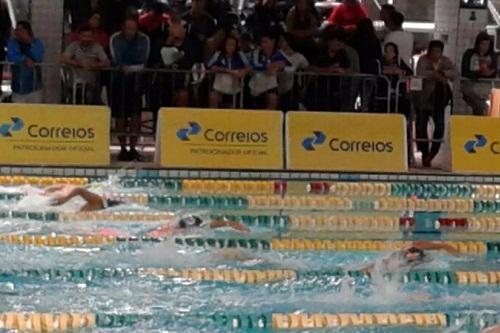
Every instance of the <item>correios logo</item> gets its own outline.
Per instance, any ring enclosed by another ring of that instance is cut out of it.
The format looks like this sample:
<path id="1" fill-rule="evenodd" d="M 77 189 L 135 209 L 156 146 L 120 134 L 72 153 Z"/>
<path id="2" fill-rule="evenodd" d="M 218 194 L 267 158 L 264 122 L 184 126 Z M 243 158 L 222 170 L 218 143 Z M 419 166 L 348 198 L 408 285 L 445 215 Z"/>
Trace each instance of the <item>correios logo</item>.
<path id="1" fill-rule="evenodd" d="M 0 136 L 5 137 L 12 137 L 12 133 L 21 131 L 24 127 L 24 123 L 23 120 L 17 117 L 12 117 L 10 122 L 7 122 L 0 125 Z"/>
<path id="2" fill-rule="evenodd" d="M 332 152 L 355 153 L 392 153 L 394 150 L 394 145 L 392 141 L 349 140 L 336 137 L 332 137 L 328 142 L 328 147 Z M 328 140 L 328 136 L 321 131 L 316 130 L 312 132 L 312 135 L 305 138 L 302 142 L 302 146 L 305 150 L 310 152 L 316 150 L 316 146 L 324 144 Z"/>
<path id="3" fill-rule="evenodd" d="M 186 126 L 177 130 L 176 136 L 179 140 L 187 143 L 192 141 L 195 137 L 212 144 L 223 145 L 239 145 L 243 144 L 248 145 L 263 144 L 268 143 L 269 139 L 268 133 L 264 131 L 244 131 L 221 129 L 206 127 L 195 121 L 189 121 Z"/>
<path id="4" fill-rule="evenodd" d="M 26 124 L 20 117 L 12 117 L 10 121 L 1 123 L 0 128 L 0 137 L 8 139 L 12 138 L 15 133 L 19 133 L 24 129 L 30 139 L 46 139 L 51 140 L 55 139 L 62 140 L 66 139 L 69 140 L 91 140 L 95 138 L 95 129 L 90 127 L 86 128 L 82 127 L 47 126 L 45 126 L 36 123 L 32 124 Z"/>
<path id="5" fill-rule="evenodd" d="M 469 140 L 465 143 L 464 147 L 465 151 L 469 154 L 477 154 L 478 150 L 482 149 L 483 148 L 488 147 L 488 143 L 489 141 L 484 135 L 480 134 L 476 134 L 474 139 Z M 500 155 L 500 142 L 498 141 L 492 141 L 489 147 L 490 152 L 496 155 Z"/>

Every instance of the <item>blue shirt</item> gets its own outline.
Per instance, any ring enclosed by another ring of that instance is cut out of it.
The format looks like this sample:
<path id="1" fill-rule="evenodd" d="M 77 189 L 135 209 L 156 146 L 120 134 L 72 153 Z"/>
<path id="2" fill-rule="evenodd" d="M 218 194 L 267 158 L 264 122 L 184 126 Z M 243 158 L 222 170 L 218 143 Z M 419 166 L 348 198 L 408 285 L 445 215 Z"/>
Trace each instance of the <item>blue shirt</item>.
<path id="1" fill-rule="evenodd" d="M 7 60 L 15 64 L 11 67 L 12 77 L 12 92 L 19 94 L 28 94 L 40 89 L 41 89 L 41 67 L 37 66 L 33 68 L 29 68 L 26 64 L 26 59 L 31 59 L 34 63 L 38 63 L 42 62 L 45 50 L 42 41 L 35 38 L 30 45 L 20 43 L 17 39 L 12 38 L 8 40 L 7 49 Z"/>
<path id="2" fill-rule="evenodd" d="M 150 52 L 150 40 L 145 34 L 138 32 L 135 38 L 131 40 L 126 39 L 122 32 L 116 32 L 110 39 L 110 48 L 113 64 L 117 66 L 145 66 L 148 60 Z"/>
<path id="3" fill-rule="evenodd" d="M 248 64 L 246 57 L 240 52 L 236 54 L 230 59 L 225 56 L 221 51 L 217 51 L 206 65 L 210 69 L 214 67 L 219 67 L 231 70 L 237 70 L 245 68 Z"/>
<path id="4" fill-rule="evenodd" d="M 267 66 L 272 63 L 277 62 L 283 62 L 285 65 L 285 67 L 289 67 L 293 65 L 291 63 L 283 52 L 279 50 L 277 50 L 269 57 L 260 50 L 254 50 L 250 56 L 250 63 L 255 71 L 263 71 L 267 70 Z"/>

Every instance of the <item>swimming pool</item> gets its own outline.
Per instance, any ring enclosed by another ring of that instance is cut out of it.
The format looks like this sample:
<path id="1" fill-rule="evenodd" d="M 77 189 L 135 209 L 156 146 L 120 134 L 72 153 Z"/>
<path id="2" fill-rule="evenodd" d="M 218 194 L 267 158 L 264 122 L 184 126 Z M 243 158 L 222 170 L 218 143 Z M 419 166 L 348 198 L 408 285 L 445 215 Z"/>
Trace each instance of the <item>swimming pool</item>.
<path id="1" fill-rule="evenodd" d="M 409 332 L 477 332 L 500 321 L 500 216 L 500 185 L 435 182 L 353 182 L 173 180 L 161 178 L 71 178 L 0 176 L 0 298 L 0 327 L 32 331 L 86 327 L 91 331 L 128 332 L 272 332 L 276 331 Z M 360 270 L 415 240 L 445 241 L 463 254 L 456 257 L 434 252 L 421 266 L 391 272 L 366 274 Z M 98 212 L 75 213 L 82 201 L 75 200 L 62 207 L 49 207 L 47 199 L 40 195 L 39 187 L 60 182 L 88 185 L 95 191 L 128 202 L 121 206 Z M 247 224 L 253 232 L 248 235 L 229 230 L 200 230 L 163 239 L 142 236 L 160 225 L 168 216 L 168 211 L 179 215 L 196 214 L 208 219 L 226 218 Z M 120 229 L 124 237 L 95 236 L 102 229 Z"/>

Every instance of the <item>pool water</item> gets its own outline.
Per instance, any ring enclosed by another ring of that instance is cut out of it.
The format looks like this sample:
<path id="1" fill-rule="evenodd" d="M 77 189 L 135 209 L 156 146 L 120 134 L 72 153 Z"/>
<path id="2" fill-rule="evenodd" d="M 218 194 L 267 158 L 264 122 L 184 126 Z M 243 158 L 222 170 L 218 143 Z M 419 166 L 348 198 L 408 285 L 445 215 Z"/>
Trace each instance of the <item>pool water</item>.
<path id="1" fill-rule="evenodd" d="M 432 253 L 422 265 L 392 272 L 391 278 L 374 273 L 370 276 L 359 273 L 361 269 L 390 255 L 391 250 L 380 251 L 354 250 L 333 251 L 230 248 L 179 245 L 173 238 L 232 239 L 248 239 L 267 240 L 287 238 L 352 240 L 367 239 L 413 240 L 436 239 L 459 241 L 498 242 L 497 232 L 472 232 L 466 229 L 430 230 L 428 223 L 414 228 L 392 227 L 375 231 L 369 226 L 354 228 L 352 222 L 328 231 L 328 226 L 311 223 L 309 231 L 299 230 L 284 224 L 249 222 L 251 234 L 247 235 L 227 228 L 216 230 L 201 229 L 178 234 L 171 238 L 154 241 L 126 241 L 109 244 L 69 246 L 54 246 L 11 244 L 0 241 L 0 313 L 15 312 L 64 313 L 73 312 L 106 314 L 127 317 L 130 321 L 111 323 L 87 331 L 128 332 L 271 332 L 280 331 L 267 322 L 266 328 L 259 327 L 258 320 L 279 313 L 444 313 L 449 316 L 447 327 L 419 327 L 399 325 L 313 329 L 309 328 L 282 330 L 286 331 L 351 332 L 477 332 L 500 321 L 500 282 L 459 284 L 454 281 L 443 283 L 409 277 L 412 272 L 447 272 L 453 276 L 458 272 L 500 272 L 500 255 L 494 251 L 453 256 L 442 252 Z M 315 200 L 295 206 L 274 202 L 252 205 L 243 184 L 236 194 L 223 187 L 192 192 L 155 183 L 144 186 L 115 180 L 94 182 L 92 189 L 99 193 L 148 196 L 149 203 L 129 203 L 83 218 L 75 213 L 83 202 L 78 198 L 61 207 L 51 207 L 36 185 L 6 185 L 0 188 L 0 235 L 92 235 L 103 229 L 113 229 L 129 236 L 140 236 L 163 225 L 162 221 L 145 221 L 144 217 L 171 210 L 179 216 L 194 214 L 208 219 L 212 216 L 251 217 L 280 216 L 286 219 L 297 215 L 320 216 L 373 216 L 406 217 L 419 215 L 407 210 L 379 209 L 369 203 L 379 200 L 380 196 L 358 192 L 329 194 L 367 204 L 345 208 L 325 207 Z M 155 275 L 141 274 L 141 269 L 185 269 L 256 271 L 283 270 L 293 271 L 296 278 L 264 283 L 240 283 Z M 239 197 L 250 201 L 244 205 L 236 200 L 208 207 L 203 200 L 181 200 L 177 203 L 150 199 L 163 196 L 177 196 L 182 198 L 209 197 L 209 204 L 219 197 Z M 288 192 L 279 194 L 281 198 L 297 196 L 323 198 L 325 194 L 312 194 L 310 183 L 288 184 Z M 458 218 L 497 218 L 497 213 L 490 211 L 441 212 L 442 216 Z M 497 202 L 493 199 L 475 197 L 480 190 L 471 185 L 470 199 Z M 59 222 L 58 216 L 65 212 L 76 217 L 71 221 Z M 442 197 L 463 199 L 465 195 L 448 194 Z M 130 214 L 128 220 L 122 217 L 125 212 Z M 269 201 L 275 200 L 271 189 Z M 120 222 L 112 216 L 122 216 Z M 498 225 L 488 225 L 490 231 Z"/>

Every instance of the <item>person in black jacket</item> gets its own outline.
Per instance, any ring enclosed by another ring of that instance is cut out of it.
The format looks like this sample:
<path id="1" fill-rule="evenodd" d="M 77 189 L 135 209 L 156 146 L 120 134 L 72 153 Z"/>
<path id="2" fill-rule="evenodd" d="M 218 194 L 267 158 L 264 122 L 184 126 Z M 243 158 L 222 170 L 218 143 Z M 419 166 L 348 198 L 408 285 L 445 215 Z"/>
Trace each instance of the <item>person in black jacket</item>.
<path id="1" fill-rule="evenodd" d="M 486 114 L 488 109 L 487 101 L 489 97 L 491 86 L 490 82 L 478 82 L 479 79 L 491 79 L 497 77 L 497 56 L 494 50 L 493 38 L 485 32 L 482 32 L 477 35 L 474 48 L 466 51 L 463 57 L 462 64 L 462 76 L 471 80 L 461 82 L 461 89 L 465 101 L 472 109 L 474 115 L 482 116 Z"/>

